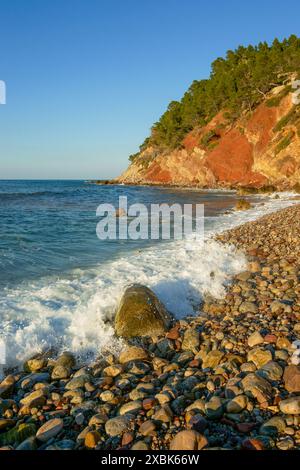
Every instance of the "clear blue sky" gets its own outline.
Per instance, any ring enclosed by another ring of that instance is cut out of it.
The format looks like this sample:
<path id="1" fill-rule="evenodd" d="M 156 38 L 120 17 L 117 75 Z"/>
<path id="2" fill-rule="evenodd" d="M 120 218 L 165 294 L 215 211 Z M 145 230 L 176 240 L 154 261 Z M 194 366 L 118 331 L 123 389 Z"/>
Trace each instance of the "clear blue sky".
<path id="1" fill-rule="evenodd" d="M 276 36 L 280 39 L 293 33 L 299 35 L 300 2 L 295 0 L 287 2 L 272 0 L 233 1 L 169 0 L 0 0 L 0 79 L 5 81 L 7 86 L 7 105 L 0 105 L 0 178 L 105 178 L 117 176 L 127 165 L 128 155 L 137 151 L 139 145 L 148 134 L 152 123 L 157 120 L 171 99 L 179 99 L 193 80 L 208 77 L 212 60 L 241 44 L 257 43 L 264 40 L 271 41 Z"/>

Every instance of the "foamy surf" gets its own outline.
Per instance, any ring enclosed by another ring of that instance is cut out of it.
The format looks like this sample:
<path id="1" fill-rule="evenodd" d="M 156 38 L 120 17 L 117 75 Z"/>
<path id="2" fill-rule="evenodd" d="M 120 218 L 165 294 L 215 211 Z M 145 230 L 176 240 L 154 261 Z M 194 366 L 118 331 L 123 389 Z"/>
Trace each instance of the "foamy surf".
<path id="1" fill-rule="evenodd" d="M 195 240 L 187 240 L 158 244 L 154 247 L 131 252 L 113 261 L 100 262 L 96 268 L 74 270 L 63 278 L 55 276 L 43 277 L 36 281 L 22 283 L 17 289 L 6 289 L 5 294 L 0 302 L 1 318 L 0 328 L 1 334 L 5 339 L 8 365 L 16 365 L 35 353 L 46 349 L 71 350 L 86 360 L 98 356 L 105 348 L 116 352 L 121 346 L 121 342 L 115 338 L 112 323 L 116 307 L 126 286 L 134 282 L 145 284 L 153 290 L 175 317 L 179 318 L 196 313 L 205 293 L 219 298 L 224 295 L 226 285 L 234 275 L 246 268 L 246 260 L 244 255 L 235 251 L 234 247 L 221 245 L 212 239 L 213 235 L 294 203 L 290 198 L 291 194 L 279 194 L 279 199 L 264 197 L 264 205 L 261 205 L 262 198 L 258 197 L 256 206 L 248 211 L 236 212 L 207 219 L 205 225 L 205 244 L 200 243 Z"/>

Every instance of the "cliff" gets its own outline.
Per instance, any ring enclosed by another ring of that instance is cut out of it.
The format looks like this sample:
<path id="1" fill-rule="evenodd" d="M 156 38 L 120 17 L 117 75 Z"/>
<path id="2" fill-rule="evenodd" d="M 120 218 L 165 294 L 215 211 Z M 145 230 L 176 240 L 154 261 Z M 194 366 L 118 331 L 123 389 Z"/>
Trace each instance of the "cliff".
<path id="1" fill-rule="evenodd" d="M 234 187 L 241 186 L 260 187 L 268 185 L 273 185 L 280 189 L 293 188 L 300 180 L 300 106 L 293 104 L 292 95 L 294 91 L 287 82 L 283 85 L 274 87 L 265 95 L 263 100 L 252 111 L 243 111 L 238 119 L 233 122 L 228 120 L 226 110 L 222 110 L 204 126 L 196 126 L 185 135 L 179 148 L 171 150 L 162 150 L 150 144 L 134 157 L 133 161 L 126 171 L 116 181 L 128 184 L 162 184 L 205 187 Z"/>

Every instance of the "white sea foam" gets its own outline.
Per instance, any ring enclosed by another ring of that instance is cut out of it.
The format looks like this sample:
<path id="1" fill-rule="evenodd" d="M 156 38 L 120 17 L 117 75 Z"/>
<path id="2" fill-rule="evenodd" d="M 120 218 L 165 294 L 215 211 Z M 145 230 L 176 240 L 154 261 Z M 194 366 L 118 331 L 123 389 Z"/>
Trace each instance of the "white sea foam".
<path id="1" fill-rule="evenodd" d="M 49 277 L 25 284 L 14 290 L 7 290 L 0 303 L 0 335 L 5 338 L 8 364 L 13 365 L 41 350 L 53 347 L 59 350 L 71 350 L 85 358 L 97 356 L 104 348 L 116 350 L 122 345 L 114 336 L 111 324 L 117 304 L 126 286 L 134 282 L 145 284 L 152 289 L 177 318 L 194 313 L 205 293 L 221 298 L 224 294 L 226 285 L 232 276 L 246 268 L 246 259 L 242 253 L 237 253 L 233 246 L 223 246 L 211 239 L 212 235 L 223 230 L 257 218 L 262 215 L 293 204 L 289 194 L 281 194 L 278 199 L 270 198 L 262 205 L 258 197 L 256 207 L 247 211 L 232 213 L 213 218 L 207 218 L 206 227 L 206 240 L 204 244 L 192 240 L 161 243 L 154 247 L 129 253 L 116 260 L 99 264 L 96 268 L 75 270 L 65 278 Z"/>

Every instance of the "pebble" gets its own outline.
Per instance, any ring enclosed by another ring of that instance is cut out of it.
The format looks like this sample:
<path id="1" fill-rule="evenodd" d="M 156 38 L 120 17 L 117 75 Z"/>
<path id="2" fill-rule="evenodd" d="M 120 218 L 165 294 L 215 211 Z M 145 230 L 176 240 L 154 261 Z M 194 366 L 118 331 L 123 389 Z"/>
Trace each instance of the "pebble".
<path id="1" fill-rule="evenodd" d="M 91 417 L 89 421 L 89 426 L 95 426 L 97 427 L 103 425 L 101 424 L 105 424 L 108 419 L 107 415 L 104 413 L 97 413 L 97 414 Z"/>
<path id="2" fill-rule="evenodd" d="M 253 347 L 258 345 L 264 343 L 264 339 L 261 334 L 257 331 L 254 332 L 254 333 L 250 335 L 247 341 L 249 347 L 253 348 Z"/>
<path id="3" fill-rule="evenodd" d="M 101 440 L 101 436 L 99 432 L 97 431 L 90 431 L 85 435 L 84 444 L 87 449 L 94 449 L 100 441 Z"/>
<path id="4" fill-rule="evenodd" d="M 247 271 L 236 275 L 226 287 L 226 294 L 220 300 L 206 295 L 199 316 L 185 317 L 160 336 L 129 340 L 120 353 L 112 354 L 105 351 L 96 361 L 78 369 L 74 355 L 66 351 L 57 358 L 45 359 L 46 355 L 39 355 L 29 359 L 20 370 L 7 375 L 0 385 L 0 448 L 32 450 L 107 449 L 166 450 L 179 447 L 183 450 L 218 449 L 243 449 L 260 450 L 277 448 L 281 450 L 300 449 L 300 397 L 299 376 L 300 354 L 300 243 L 300 206 L 294 206 L 225 232 L 216 237 L 221 243 L 232 243 L 247 254 L 249 266 Z M 46 432 L 45 442 L 35 436 L 42 435 Z M 55 420 L 63 424 L 55 426 Z"/>
<path id="5" fill-rule="evenodd" d="M 212 368 L 212 369 L 218 366 L 220 363 L 224 355 L 225 354 L 221 351 L 217 350 L 211 350 L 204 358 L 202 364 L 202 368 L 204 369 L 208 368 Z"/>
<path id="6" fill-rule="evenodd" d="M 31 359 L 30 359 L 25 363 L 25 367 L 24 368 L 29 370 L 30 371 L 34 372 L 38 371 L 46 366 L 47 362 L 46 358 L 42 357 L 36 357 Z"/>
<path id="7" fill-rule="evenodd" d="M 144 436 L 152 435 L 154 434 L 156 430 L 156 426 L 154 422 L 151 420 L 146 420 L 148 421 L 144 421 L 139 428 L 139 432 Z"/>
<path id="8" fill-rule="evenodd" d="M 223 413 L 223 405 L 221 399 L 217 396 L 213 396 L 205 405 L 205 410 L 207 418 L 212 419 L 218 419 L 222 417 Z"/>
<path id="9" fill-rule="evenodd" d="M 134 414 L 139 412 L 142 407 L 142 402 L 138 400 L 134 401 L 131 401 L 121 406 L 120 410 L 119 408 L 119 413 L 120 415 L 124 415 L 127 413 L 129 413 Z"/>
<path id="10" fill-rule="evenodd" d="M 200 338 L 199 333 L 198 331 L 192 328 L 190 328 L 185 331 L 182 343 L 182 350 L 188 350 L 196 353 L 198 350 L 200 342 Z"/>
<path id="11" fill-rule="evenodd" d="M 119 360 L 120 364 L 125 364 L 131 361 L 140 360 L 146 360 L 148 359 L 148 355 L 146 351 L 143 348 L 135 346 L 130 346 L 128 347 L 127 347 L 121 352 L 119 356 Z"/>
<path id="12" fill-rule="evenodd" d="M 35 407 L 39 407 L 45 404 L 46 400 L 46 398 L 44 395 L 44 391 L 43 389 L 39 389 L 39 390 L 32 392 L 27 395 L 22 399 L 20 401 L 21 404 L 26 406 L 30 408 Z"/>
<path id="13" fill-rule="evenodd" d="M 173 413 L 170 407 L 166 404 L 167 405 L 164 405 L 156 411 L 154 415 L 153 414 L 153 419 L 157 421 L 162 421 L 160 422 L 166 423 L 171 422 L 173 417 Z"/>
<path id="14" fill-rule="evenodd" d="M 247 361 L 252 362 L 257 366 L 255 367 L 260 368 L 269 362 L 272 361 L 272 354 L 270 351 L 263 348 L 254 348 L 256 349 L 252 349 L 248 352 Z"/>
<path id="15" fill-rule="evenodd" d="M 146 442 L 142 441 L 137 441 L 139 442 L 134 443 L 131 448 L 131 450 L 145 451 L 149 449 L 149 448 Z"/>
<path id="16" fill-rule="evenodd" d="M 291 397 L 287 399 L 280 401 L 279 406 L 281 412 L 285 414 L 297 415 L 300 414 L 300 396 L 294 396 L 296 397 Z"/>
<path id="17" fill-rule="evenodd" d="M 284 419 L 278 416 L 275 416 L 264 423 L 263 423 L 259 430 L 260 434 L 264 435 L 268 435 L 272 436 L 277 434 L 284 433 L 286 428 L 286 423 Z"/>
<path id="18" fill-rule="evenodd" d="M 229 413 L 231 413 L 236 414 L 234 413 L 239 413 L 244 410 L 247 406 L 248 402 L 248 399 L 246 395 L 241 395 L 238 395 L 227 403 L 226 407 L 226 411 Z"/>
<path id="19" fill-rule="evenodd" d="M 123 416 L 119 416 L 114 418 L 109 419 L 105 424 L 105 429 L 106 433 L 110 436 L 117 436 L 122 434 L 123 432 L 128 430 L 130 425 L 130 419 L 127 414 Z"/>
<path id="20" fill-rule="evenodd" d="M 183 430 L 176 434 L 170 444 L 170 450 L 174 451 L 183 450 L 192 451 L 196 450 L 200 450 L 208 444 L 207 439 L 203 436 L 197 432 L 193 430 Z"/>
<path id="21" fill-rule="evenodd" d="M 282 378 L 283 372 L 281 365 L 274 361 L 269 361 L 269 362 L 262 366 L 257 372 L 257 374 L 270 381 L 278 381 Z"/>
<path id="22" fill-rule="evenodd" d="M 122 373 L 123 371 L 123 367 L 120 363 L 120 365 L 113 365 L 106 367 L 103 371 L 104 374 L 110 377 L 116 377 Z"/>
<path id="23" fill-rule="evenodd" d="M 53 369 L 51 376 L 52 380 L 59 380 L 69 378 L 71 373 L 70 368 L 69 368 L 66 366 L 58 364 Z"/>
<path id="24" fill-rule="evenodd" d="M 300 392 L 300 366 L 296 365 L 288 365 L 284 370 L 284 374 L 283 378 L 285 387 L 289 392 Z"/>
<path id="25" fill-rule="evenodd" d="M 65 385 L 65 388 L 68 390 L 75 390 L 79 388 L 83 388 L 86 382 L 87 382 L 91 379 L 90 378 L 88 375 L 82 374 L 83 375 L 75 376 Z"/>
<path id="26" fill-rule="evenodd" d="M 257 313 L 258 309 L 255 303 L 248 301 L 243 301 L 239 307 L 239 311 L 242 313 L 249 313 L 247 312 L 253 313 Z"/>
<path id="27" fill-rule="evenodd" d="M 36 437 L 39 441 L 46 442 L 53 437 L 54 437 L 61 432 L 64 426 L 64 424 L 63 420 L 58 418 L 55 418 L 48 421 L 43 425 L 39 428 L 36 434 Z"/>
<path id="28" fill-rule="evenodd" d="M 294 447 L 294 443 L 293 439 L 289 437 L 285 437 L 277 442 L 277 447 L 279 450 L 286 451 L 291 449 Z"/>
<path id="29" fill-rule="evenodd" d="M 9 398 L 13 391 L 15 383 L 15 379 L 14 376 L 10 375 L 8 375 L 0 384 L 0 398 Z"/>

